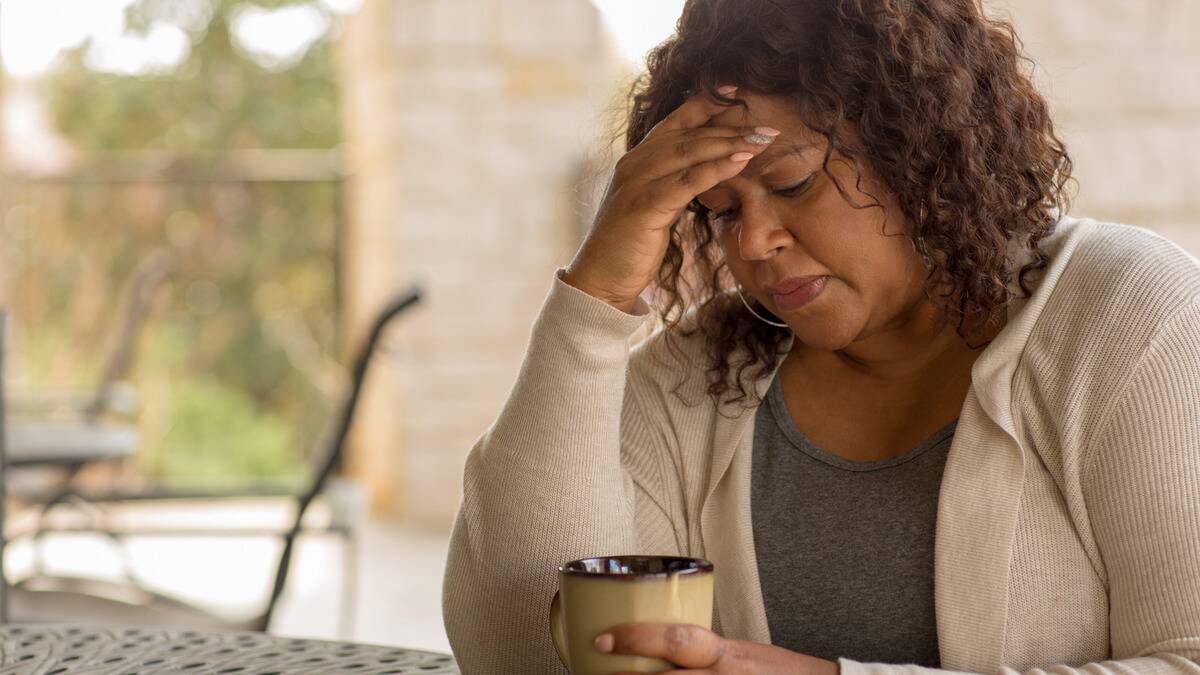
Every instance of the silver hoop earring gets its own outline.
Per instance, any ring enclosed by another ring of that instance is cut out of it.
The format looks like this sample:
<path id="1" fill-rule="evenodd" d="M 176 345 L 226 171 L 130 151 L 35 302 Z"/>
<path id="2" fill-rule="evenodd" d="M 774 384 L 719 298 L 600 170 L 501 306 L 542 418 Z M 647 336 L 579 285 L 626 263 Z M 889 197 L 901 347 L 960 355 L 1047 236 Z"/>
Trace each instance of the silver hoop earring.
<path id="1" fill-rule="evenodd" d="M 772 321 L 764 317 L 754 310 L 747 301 L 742 293 L 740 283 L 734 287 L 744 306 L 758 319 L 772 326 L 784 328 L 790 328 L 788 324 L 779 322 Z"/>

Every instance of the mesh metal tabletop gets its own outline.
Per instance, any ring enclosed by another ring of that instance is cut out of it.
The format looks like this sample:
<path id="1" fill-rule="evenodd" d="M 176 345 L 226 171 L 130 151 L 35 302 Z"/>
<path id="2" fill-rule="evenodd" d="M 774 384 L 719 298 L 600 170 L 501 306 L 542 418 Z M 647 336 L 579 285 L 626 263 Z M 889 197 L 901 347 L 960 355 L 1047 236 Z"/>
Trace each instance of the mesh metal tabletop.
<path id="1" fill-rule="evenodd" d="M 95 675 L 123 675 L 157 673 L 236 674 L 251 675 L 317 673 L 328 675 L 337 673 L 372 674 L 394 673 L 417 674 L 459 674 L 452 656 L 415 650 L 358 644 L 284 638 L 258 633 L 179 631 L 58 625 L 13 625 L 0 627 L 0 673 L 19 675 L 62 675 L 73 673 Z"/>

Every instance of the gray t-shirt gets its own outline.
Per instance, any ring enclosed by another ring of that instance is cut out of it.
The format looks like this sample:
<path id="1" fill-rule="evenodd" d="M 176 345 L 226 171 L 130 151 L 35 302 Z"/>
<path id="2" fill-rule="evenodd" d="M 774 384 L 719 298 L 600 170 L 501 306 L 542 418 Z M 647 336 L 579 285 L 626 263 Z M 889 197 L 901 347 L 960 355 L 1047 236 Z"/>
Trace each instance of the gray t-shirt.
<path id="1" fill-rule="evenodd" d="M 938 493 L 945 461 L 957 419 L 902 455 L 885 460 L 861 462 L 844 459 L 813 445 L 797 427 L 788 412 L 777 377 L 756 415 L 752 475 L 752 518 L 758 567 L 772 643 L 793 651 L 831 660 L 843 657 L 859 661 L 940 667 L 933 598 L 933 552 Z"/>

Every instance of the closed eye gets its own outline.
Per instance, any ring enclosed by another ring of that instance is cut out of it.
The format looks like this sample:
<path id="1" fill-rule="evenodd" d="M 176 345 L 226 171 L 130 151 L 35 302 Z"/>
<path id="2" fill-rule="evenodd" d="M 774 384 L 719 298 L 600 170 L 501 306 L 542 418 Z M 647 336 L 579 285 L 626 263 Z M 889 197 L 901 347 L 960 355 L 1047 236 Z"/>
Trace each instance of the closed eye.
<path id="1" fill-rule="evenodd" d="M 813 173 L 800 182 L 793 185 L 772 190 L 773 194 L 788 198 L 794 197 L 804 192 L 806 188 L 810 186 L 817 173 Z M 710 212 L 710 217 L 715 220 L 727 220 L 739 210 L 735 207 L 716 213 Z"/>

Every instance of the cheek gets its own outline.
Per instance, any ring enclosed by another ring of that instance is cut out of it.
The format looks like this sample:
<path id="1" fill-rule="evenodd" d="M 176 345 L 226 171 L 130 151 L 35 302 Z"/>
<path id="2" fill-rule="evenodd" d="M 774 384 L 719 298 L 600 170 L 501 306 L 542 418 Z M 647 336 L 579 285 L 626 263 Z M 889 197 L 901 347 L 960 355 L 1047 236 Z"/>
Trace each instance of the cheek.
<path id="1" fill-rule="evenodd" d="M 898 237 L 893 239 L 880 237 L 877 231 L 873 236 L 862 238 L 846 249 L 846 255 L 839 259 L 841 278 L 867 300 L 884 300 L 908 293 L 908 288 L 914 283 L 914 271 L 909 260 L 899 248 L 907 244 Z"/>
<path id="2" fill-rule="evenodd" d="M 860 266 L 857 270 L 857 285 L 854 290 L 869 315 L 877 322 L 886 322 L 909 307 L 921 298 L 924 274 L 922 265 L 902 255 L 889 246 L 876 250 L 870 264 Z"/>
<path id="3" fill-rule="evenodd" d="M 800 245 L 808 248 L 817 262 L 826 266 L 829 272 L 867 296 L 877 297 L 881 290 L 885 292 L 906 285 L 912 276 L 911 263 L 916 257 L 909 237 L 897 220 L 898 206 L 883 201 L 883 208 L 872 206 L 857 208 L 848 202 L 833 188 L 824 196 L 812 213 L 814 227 L 807 228 L 797 240 Z M 870 203 L 872 198 L 852 195 L 861 198 L 863 203 Z"/>

